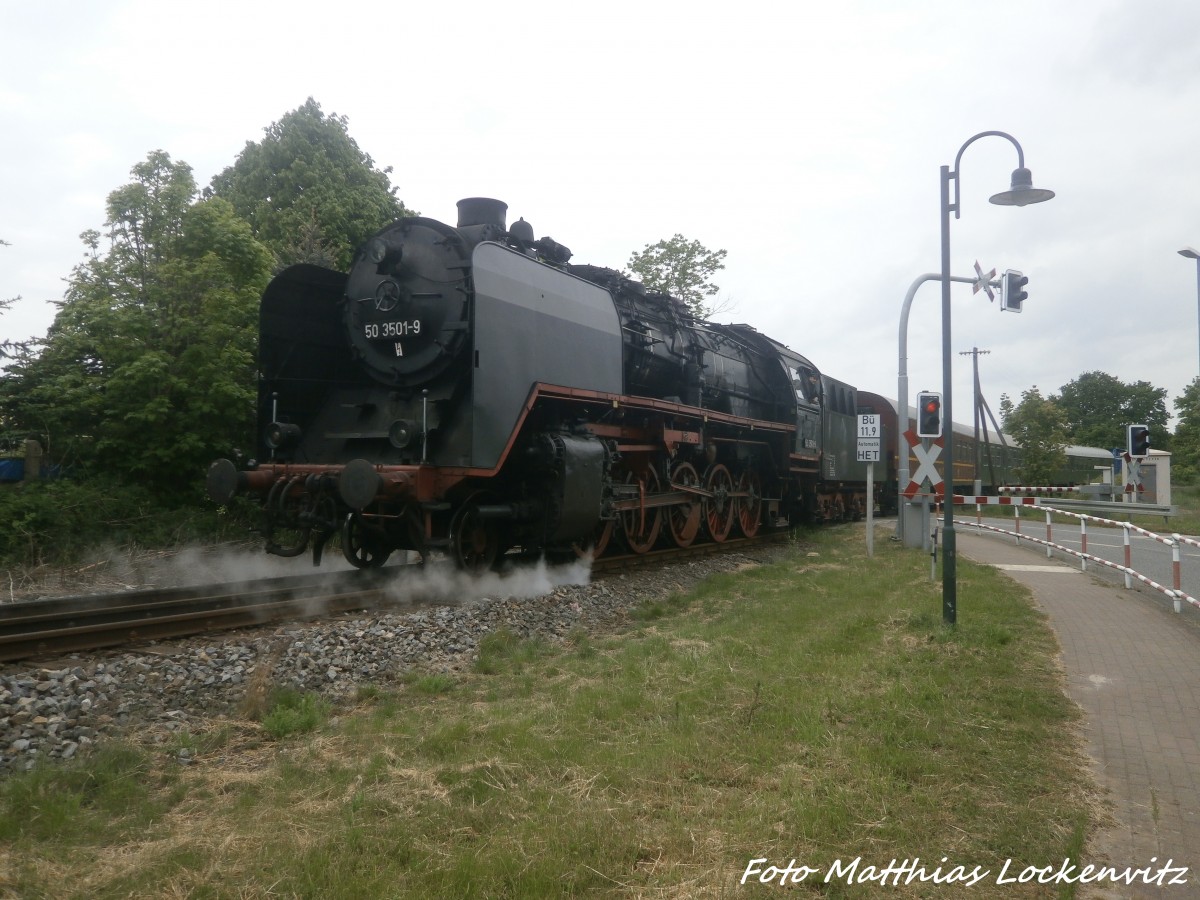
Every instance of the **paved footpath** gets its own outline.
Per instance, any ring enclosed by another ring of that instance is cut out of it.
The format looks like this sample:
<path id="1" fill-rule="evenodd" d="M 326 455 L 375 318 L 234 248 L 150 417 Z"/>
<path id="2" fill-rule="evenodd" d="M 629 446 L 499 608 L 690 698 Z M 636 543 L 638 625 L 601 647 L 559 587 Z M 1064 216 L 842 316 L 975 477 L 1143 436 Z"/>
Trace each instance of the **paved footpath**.
<path id="1" fill-rule="evenodd" d="M 1103 854 L 1110 865 L 1142 867 L 1165 864 L 1168 859 L 1188 868 L 1187 886 L 1127 888 L 1103 891 L 1098 896 L 1200 898 L 1200 633 L 1194 612 L 1174 613 L 1166 600 L 1081 571 L 1078 566 L 1046 558 L 1044 549 L 956 527 L 957 553 L 973 561 L 996 566 L 1030 589 L 1058 636 L 1070 694 L 1085 710 L 1088 747 L 1101 781 L 1109 790 L 1118 825 L 1095 841 L 1092 851 Z"/>

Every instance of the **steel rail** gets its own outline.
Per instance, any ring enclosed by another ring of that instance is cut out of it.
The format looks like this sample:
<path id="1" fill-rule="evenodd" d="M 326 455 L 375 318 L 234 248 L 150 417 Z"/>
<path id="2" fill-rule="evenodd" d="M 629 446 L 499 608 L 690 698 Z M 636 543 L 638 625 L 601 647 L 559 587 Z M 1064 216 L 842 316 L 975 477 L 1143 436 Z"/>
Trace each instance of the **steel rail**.
<path id="1" fill-rule="evenodd" d="M 144 590 L 21 601 L 0 605 L 0 663 L 112 648 L 291 621 L 302 621 L 359 610 L 377 610 L 396 606 L 388 591 L 403 575 L 394 568 L 298 576 L 213 585 Z M 625 554 L 600 558 L 592 564 L 592 574 L 599 579 L 638 566 L 662 564 L 724 552 L 743 550 L 788 539 L 787 531 L 774 531 L 753 537 L 695 544 L 686 548 L 669 548 L 644 554 Z"/>

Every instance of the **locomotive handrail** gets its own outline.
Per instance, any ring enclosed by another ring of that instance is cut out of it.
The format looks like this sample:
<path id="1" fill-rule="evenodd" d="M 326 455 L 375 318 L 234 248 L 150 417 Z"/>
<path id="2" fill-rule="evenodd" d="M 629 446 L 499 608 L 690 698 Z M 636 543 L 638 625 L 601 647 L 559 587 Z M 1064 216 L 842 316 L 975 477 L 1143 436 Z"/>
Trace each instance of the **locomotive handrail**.
<path id="1" fill-rule="evenodd" d="M 786 432 L 794 431 L 796 424 L 744 417 L 709 409 L 702 409 L 664 400 L 539 383 L 534 385 L 531 395 L 531 401 L 537 397 L 556 397 L 562 399 L 596 401 L 611 405 L 615 408 L 628 407 L 670 412 L 690 418 L 723 423 L 743 425 L 755 430 Z"/>

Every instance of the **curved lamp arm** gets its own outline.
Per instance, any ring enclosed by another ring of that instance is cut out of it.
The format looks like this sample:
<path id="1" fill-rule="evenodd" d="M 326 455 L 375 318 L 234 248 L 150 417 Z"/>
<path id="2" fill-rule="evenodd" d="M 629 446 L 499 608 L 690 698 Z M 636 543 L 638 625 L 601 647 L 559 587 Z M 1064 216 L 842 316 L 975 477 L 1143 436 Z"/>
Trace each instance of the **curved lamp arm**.
<path id="1" fill-rule="evenodd" d="M 979 133 L 968 139 L 960 148 L 956 156 L 953 170 L 948 176 L 954 185 L 953 202 L 947 204 L 947 212 L 953 211 L 955 218 L 960 218 L 960 180 L 959 171 L 961 159 L 967 147 L 979 139 L 990 136 L 996 136 L 1008 140 L 1016 149 L 1018 156 L 1018 168 L 1013 171 L 1010 189 L 992 196 L 989 201 L 997 205 L 1022 206 L 1051 199 L 1055 196 L 1053 191 L 1033 187 L 1031 173 L 1024 165 L 1023 149 L 1017 140 L 1008 133 L 993 130 Z"/>

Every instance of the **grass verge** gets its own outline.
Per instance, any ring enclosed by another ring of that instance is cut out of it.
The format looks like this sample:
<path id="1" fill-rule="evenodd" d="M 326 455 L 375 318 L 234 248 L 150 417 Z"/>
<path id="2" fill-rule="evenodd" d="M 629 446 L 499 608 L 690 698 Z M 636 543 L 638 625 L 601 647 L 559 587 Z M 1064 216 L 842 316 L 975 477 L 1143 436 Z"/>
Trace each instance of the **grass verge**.
<path id="1" fill-rule="evenodd" d="M 192 767 L 173 769 L 156 757 L 110 801 L 77 774 L 49 789 L 38 778 L 68 778 L 94 764 L 13 777 L 0 786 L 0 835 L 6 843 L 4 887 L 21 896 L 156 897 L 368 897 L 751 896 L 771 889 L 741 878 L 751 858 L 818 868 L 800 887 L 829 896 L 868 896 L 880 885 L 822 878 L 837 860 L 884 867 L 894 858 L 991 870 L 972 896 L 1009 896 L 994 878 L 1006 859 L 1014 869 L 1078 858 L 1098 813 L 1076 731 L 1078 711 L 1064 696 L 1053 637 L 1021 588 L 991 570 L 959 560 L 960 625 L 949 631 L 940 622 L 940 587 L 929 581 L 927 556 L 878 539 L 874 558 L 865 558 L 861 527 L 816 533 L 785 562 L 715 577 L 690 594 L 641 609 L 624 633 L 602 636 L 574 633 L 560 646 L 500 633 L 487 642 L 472 673 L 414 677 L 394 688 L 360 690 L 356 711 L 304 721 L 313 734 L 278 728 L 282 740 L 227 741 Z M 73 796 L 66 815 L 46 820 L 54 794 Z M 918 897 L 937 889 L 917 882 L 893 893 Z M 141 771 L 126 759 L 120 771 Z"/>

